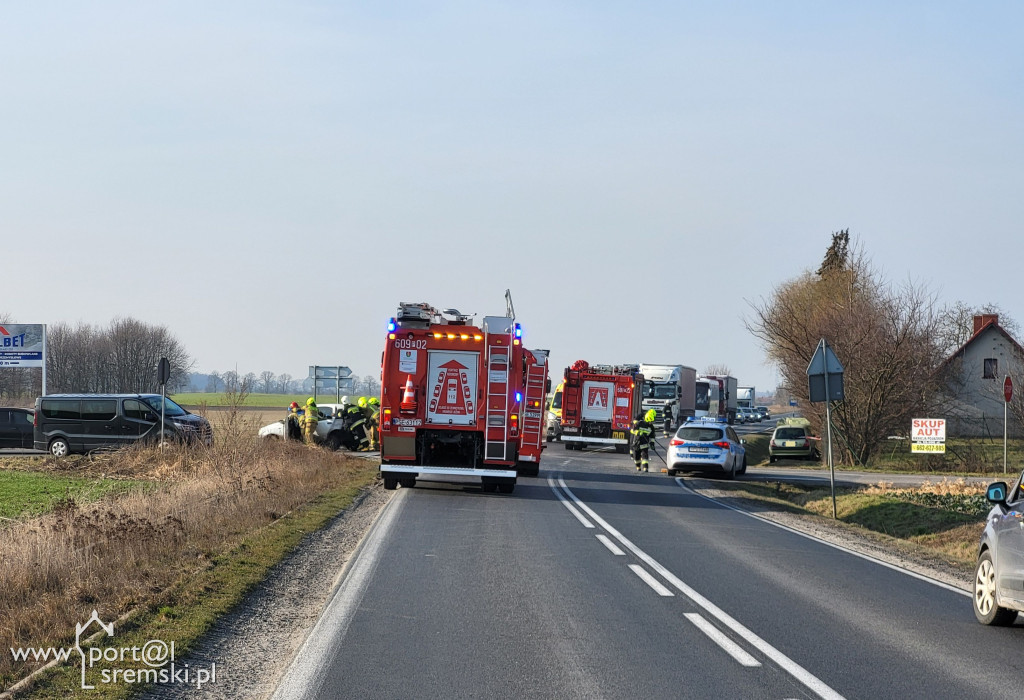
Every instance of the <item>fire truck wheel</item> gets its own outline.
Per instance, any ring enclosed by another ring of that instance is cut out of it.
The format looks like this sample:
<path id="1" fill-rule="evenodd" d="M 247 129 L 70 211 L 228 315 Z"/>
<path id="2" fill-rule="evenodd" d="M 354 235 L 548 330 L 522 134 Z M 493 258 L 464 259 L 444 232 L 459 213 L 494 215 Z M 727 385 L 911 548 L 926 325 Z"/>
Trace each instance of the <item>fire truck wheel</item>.
<path id="1" fill-rule="evenodd" d="M 383 480 L 385 490 L 395 490 L 398 485 L 398 478 L 393 476 L 384 476 Z"/>
<path id="2" fill-rule="evenodd" d="M 499 492 L 503 494 L 510 494 L 514 492 L 515 486 L 515 482 L 513 481 L 511 482 L 507 482 L 496 485 Z"/>
<path id="3" fill-rule="evenodd" d="M 493 493 L 497 491 L 497 484 L 493 482 L 489 481 L 482 481 L 482 488 L 485 493 Z"/>
<path id="4" fill-rule="evenodd" d="M 615 449 L 616 453 L 622 454 L 626 454 L 630 446 L 626 445 L 617 444 L 619 445 L 615 445 Z"/>
<path id="5" fill-rule="evenodd" d="M 518 472 L 521 476 L 534 477 L 538 476 L 539 472 L 539 463 L 523 462 L 519 462 L 517 466 Z"/>
<path id="6" fill-rule="evenodd" d="M 576 444 L 572 442 L 563 442 L 564 446 L 566 450 L 571 450 L 575 449 L 574 445 Z"/>
<path id="7" fill-rule="evenodd" d="M 399 480 L 400 485 L 404 488 L 414 488 L 416 481 L 415 477 L 406 477 Z"/>

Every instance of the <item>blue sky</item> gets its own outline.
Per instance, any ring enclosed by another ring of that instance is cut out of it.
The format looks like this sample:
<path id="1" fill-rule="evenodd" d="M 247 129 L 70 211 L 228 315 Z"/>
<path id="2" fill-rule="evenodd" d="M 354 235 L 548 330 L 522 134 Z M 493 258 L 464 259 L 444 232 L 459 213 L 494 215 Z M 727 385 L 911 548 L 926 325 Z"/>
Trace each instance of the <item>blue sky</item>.
<path id="1" fill-rule="evenodd" d="M 834 231 L 847 226 L 890 280 L 928 283 L 944 302 L 996 303 L 1022 321 L 1024 308 L 1016 283 L 1021 265 L 1024 44 L 1020 4 L 755 2 L 651 3 L 40 2 L 6 6 L 0 22 L 0 193 L 4 287 L 0 310 L 25 323 L 106 322 L 124 314 L 171 327 L 197 359 L 197 369 L 304 373 L 307 364 L 347 364 L 360 374 L 376 374 L 387 319 L 400 301 L 420 301 L 482 314 L 502 313 L 504 288 L 511 288 L 529 346 L 551 348 L 555 375 L 575 359 L 729 365 L 742 383 L 770 389 L 777 377 L 742 324 L 750 305 L 805 269 L 817 267 Z"/>

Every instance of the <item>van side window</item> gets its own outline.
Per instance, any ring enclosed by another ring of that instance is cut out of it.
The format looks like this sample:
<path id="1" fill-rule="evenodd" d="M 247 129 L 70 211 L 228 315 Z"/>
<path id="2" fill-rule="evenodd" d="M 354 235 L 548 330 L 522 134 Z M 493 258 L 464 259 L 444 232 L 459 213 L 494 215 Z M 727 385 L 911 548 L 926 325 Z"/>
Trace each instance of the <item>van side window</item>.
<path id="1" fill-rule="evenodd" d="M 96 421 L 108 421 L 116 418 L 116 400 L 83 400 L 81 403 L 81 412 L 83 420 Z"/>
<path id="2" fill-rule="evenodd" d="M 81 420 L 80 407 L 80 400 L 74 400 L 52 399 L 42 401 L 41 408 L 44 416 L 48 418 Z"/>
<path id="3" fill-rule="evenodd" d="M 11 411 L 4 409 L 0 409 L 0 424 L 11 423 Z"/>
<path id="4" fill-rule="evenodd" d="M 137 400 L 132 399 L 124 400 L 124 413 L 126 417 L 139 420 L 146 420 L 146 413 L 152 420 L 153 412 L 151 407 Z"/>

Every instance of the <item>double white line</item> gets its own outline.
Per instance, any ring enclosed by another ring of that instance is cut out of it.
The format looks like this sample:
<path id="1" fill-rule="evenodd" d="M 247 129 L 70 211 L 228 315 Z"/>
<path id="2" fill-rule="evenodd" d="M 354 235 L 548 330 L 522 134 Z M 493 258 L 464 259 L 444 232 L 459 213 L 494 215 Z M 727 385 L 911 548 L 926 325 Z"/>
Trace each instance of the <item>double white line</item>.
<path id="1" fill-rule="evenodd" d="M 549 485 L 559 499 L 584 527 L 593 529 L 596 523 L 615 540 L 711 617 L 749 644 L 821 698 L 832 700 L 843 700 L 842 696 L 819 679 L 740 623 L 680 579 L 614 528 L 583 502 L 567 486 L 560 475 L 556 484 L 554 479 L 548 478 Z M 749 667 L 761 666 L 760 662 L 715 626 L 698 613 L 689 613 L 684 616 L 742 665 Z M 672 592 L 641 566 L 634 564 L 629 568 L 662 596 L 674 596 Z M 625 556 L 624 552 L 603 534 L 598 534 L 597 538 L 616 556 Z"/>

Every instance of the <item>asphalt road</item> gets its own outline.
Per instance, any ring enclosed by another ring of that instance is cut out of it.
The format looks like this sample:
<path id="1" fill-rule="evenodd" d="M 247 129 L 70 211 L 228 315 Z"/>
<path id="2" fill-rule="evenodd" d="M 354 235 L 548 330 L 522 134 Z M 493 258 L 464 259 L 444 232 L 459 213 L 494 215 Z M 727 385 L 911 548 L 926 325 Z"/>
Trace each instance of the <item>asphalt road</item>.
<path id="1" fill-rule="evenodd" d="M 969 596 L 733 511 L 688 490 L 684 481 L 656 473 L 636 474 L 628 457 L 608 452 L 569 452 L 556 445 L 546 451 L 539 479 L 523 479 L 512 496 L 485 494 L 473 485 L 422 484 L 398 491 L 361 546 L 325 612 L 274 698 L 726 698 L 1002 698 L 1019 696 L 1024 683 L 1024 622 L 1005 629 L 984 628 L 974 620 Z"/>

